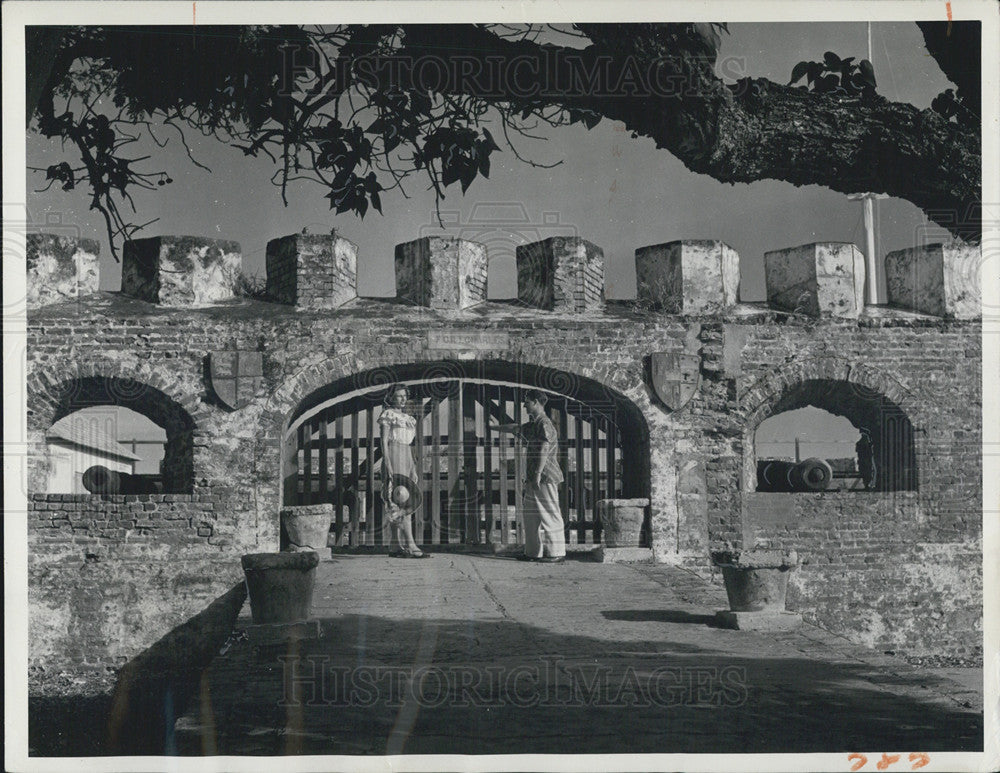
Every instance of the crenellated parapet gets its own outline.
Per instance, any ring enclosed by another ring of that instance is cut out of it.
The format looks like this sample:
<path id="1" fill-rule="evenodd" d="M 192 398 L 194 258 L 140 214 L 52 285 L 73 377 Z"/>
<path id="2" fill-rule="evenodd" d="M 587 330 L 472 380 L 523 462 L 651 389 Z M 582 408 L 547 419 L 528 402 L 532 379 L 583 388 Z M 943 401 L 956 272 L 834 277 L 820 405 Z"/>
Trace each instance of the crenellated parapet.
<path id="1" fill-rule="evenodd" d="M 236 242 L 192 236 L 160 236 L 126 242 L 123 253 L 121 292 L 138 299 L 165 306 L 180 307 L 199 307 L 230 300 L 235 297 L 234 286 L 241 269 L 242 257 L 240 245 Z"/>
<path id="2" fill-rule="evenodd" d="M 601 309 L 604 304 L 605 271 L 603 249 L 586 240 L 578 237 L 552 237 L 544 240 L 516 247 L 518 301 L 527 306 L 552 311 L 580 313 Z"/>
<path id="3" fill-rule="evenodd" d="M 720 241 L 700 240 L 684 240 L 639 248 L 635 252 L 637 299 L 641 305 L 671 313 L 693 315 L 704 315 L 718 313 L 738 303 L 740 275 L 739 256 L 730 246 Z"/>
<path id="4" fill-rule="evenodd" d="M 780 313 L 844 320 L 906 312 L 958 320 L 981 318 L 980 266 L 982 255 L 979 245 L 933 244 L 889 253 L 885 259 L 889 307 L 865 308 L 865 257 L 853 243 L 818 242 L 766 252 L 763 257 L 767 308 Z M 161 236 L 127 242 L 124 251 L 121 286 L 122 294 L 165 307 L 201 307 L 233 300 L 241 265 L 241 248 L 236 242 L 188 236 Z M 740 256 L 731 246 L 717 240 L 677 240 L 635 249 L 637 292 L 634 310 L 648 314 L 702 317 L 725 316 L 740 308 Z M 328 234 L 296 233 L 267 242 L 265 300 L 300 310 L 337 310 L 358 299 L 358 246 L 334 230 Z M 558 236 L 516 247 L 517 304 L 522 310 L 565 315 L 589 315 L 605 311 L 605 260 L 602 248 L 579 236 Z M 484 244 L 455 237 L 427 236 L 395 246 L 395 302 L 440 311 L 462 312 L 486 303 L 489 253 Z M 33 309 L 98 291 L 98 243 L 51 234 L 30 234 L 27 241 L 28 307 Z"/>
<path id="5" fill-rule="evenodd" d="M 357 248 L 355 244 L 334 231 L 328 234 L 297 233 L 269 241 L 266 250 L 266 294 L 269 300 L 303 309 L 335 309 L 357 297 Z"/>
<path id="6" fill-rule="evenodd" d="M 886 257 L 885 262 L 889 305 L 896 307 L 952 319 L 973 319 L 981 317 L 981 270 L 982 254 L 980 245 L 958 244 L 932 244 L 914 248 L 891 252 Z"/>
<path id="7" fill-rule="evenodd" d="M 814 243 L 765 253 L 764 261 L 767 302 L 773 308 L 784 311 L 802 313 L 812 316 L 827 316 L 845 318 L 857 318 L 863 312 L 865 277 L 864 255 L 851 243 Z"/>
<path id="8" fill-rule="evenodd" d="M 437 309 L 465 309 L 485 301 L 487 288 L 487 250 L 482 244 L 458 238 L 430 236 L 395 246 L 396 299 L 414 305 Z"/>
<path id="9" fill-rule="evenodd" d="M 53 303 L 81 297 L 98 291 L 99 278 L 99 245 L 95 240 L 45 233 L 31 233 L 26 235 L 26 259 L 27 269 L 26 302 L 29 309 L 39 308 Z"/>

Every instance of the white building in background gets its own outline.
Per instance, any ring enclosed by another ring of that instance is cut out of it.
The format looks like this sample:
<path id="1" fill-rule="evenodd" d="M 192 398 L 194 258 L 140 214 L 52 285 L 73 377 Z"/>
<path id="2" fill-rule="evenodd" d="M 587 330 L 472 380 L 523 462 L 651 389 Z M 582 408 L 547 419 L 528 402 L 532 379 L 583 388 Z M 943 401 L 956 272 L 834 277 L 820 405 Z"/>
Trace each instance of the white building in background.
<path id="1" fill-rule="evenodd" d="M 78 412 L 62 419 L 51 426 L 46 435 L 49 464 L 48 493 L 87 493 L 82 482 L 83 473 L 91 466 L 100 465 L 117 472 L 135 474 L 136 463 L 144 459 L 118 442 L 113 421 L 109 422 L 107 415 L 88 415 Z"/>

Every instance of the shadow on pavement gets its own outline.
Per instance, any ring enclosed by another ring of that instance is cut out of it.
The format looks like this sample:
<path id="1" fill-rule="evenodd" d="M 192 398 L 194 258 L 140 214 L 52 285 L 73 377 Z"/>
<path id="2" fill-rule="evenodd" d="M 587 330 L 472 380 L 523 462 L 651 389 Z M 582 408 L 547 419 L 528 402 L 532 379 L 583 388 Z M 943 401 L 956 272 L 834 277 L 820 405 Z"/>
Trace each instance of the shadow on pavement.
<path id="1" fill-rule="evenodd" d="M 887 675 L 888 671 L 854 661 L 829 661 L 807 656 L 734 656 L 732 652 L 654 639 L 616 641 L 614 635 L 557 635 L 541 627 L 500 620 L 392 619 L 371 615 L 350 615 L 322 621 L 324 637 L 261 650 L 242 642 L 207 671 L 208 700 L 183 718 L 176 733 L 178 754 L 200 754 L 206 748 L 237 755 L 328 754 L 682 753 L 851 752 L 860 749 L 919 749 L 923 751 L 980 751 L 983 747 L 983 716 L 920 688 L 920 675 Z M 611 617 L 623 625 L 657 622 L 703 623 L 703 615 L 639 611 Z"/>
<path id="2" fill-rule="evenodd" d="M 621 610 L 601 611 L 602 616 L 609 620 L 641 622 L 663 622 L 685 624 L 694 624 L 717 628 L 716 618 L 712 615 L 694 614 L 680 610 L 672 610 L 652 609 L 650 610 Z"/>
<path id="3" fill-rule="evenodd" d="M 189 700 L 199 690 L 203 673 L 231 633 L 246 597 L 245 583 L 239 583 L 196 615 L 175 628 L 123 666 L 112 695 L 52 697 L 29 697 L 29 755 L 40 756 L 162 755 L 174 753 L 174 724 L 185 711 Z"/>

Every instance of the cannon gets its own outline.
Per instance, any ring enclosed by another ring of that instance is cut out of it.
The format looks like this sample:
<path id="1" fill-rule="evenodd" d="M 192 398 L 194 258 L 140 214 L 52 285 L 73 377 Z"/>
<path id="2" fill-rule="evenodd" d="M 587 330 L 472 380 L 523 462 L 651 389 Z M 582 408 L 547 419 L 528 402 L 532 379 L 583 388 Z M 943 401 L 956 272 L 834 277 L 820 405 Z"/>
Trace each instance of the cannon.
<path id="1" fill-rule="evenodd" d="M 157 493 L 156 484 L 150 479 L 140 476 L 114 471 L 98 464 L 87 469 L 83 474 L 82 482 L 87 491 L 97 494 L 150 494 Z"/>
<path id="2" fill-rule="evenodd" d="M 832 481 L 833 473 L 831 465 L 825 460 L 818 458 L 809 458 L 800 462 L 777 460 L 763 460 L 758 462 L 757 476 L 758 474 L 757 491 L 766 492 L 801 492 L 826 490 Z"/>

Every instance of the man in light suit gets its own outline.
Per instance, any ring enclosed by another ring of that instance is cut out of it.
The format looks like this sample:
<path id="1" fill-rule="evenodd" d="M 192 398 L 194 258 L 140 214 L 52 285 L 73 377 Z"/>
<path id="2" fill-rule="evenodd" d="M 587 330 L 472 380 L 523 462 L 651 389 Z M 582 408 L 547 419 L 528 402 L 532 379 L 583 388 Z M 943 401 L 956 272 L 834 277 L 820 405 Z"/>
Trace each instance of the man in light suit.
<path id="1" fill-rule="evenodd" d="M 525 535 L 524 555 L 518 558 L 521 560 L 555 563 L 564 561 L 566 553 L 564 523 L 559 505 L 558 486 L 564 479 L 557 460 L 558 435 L 555 426 L 544 410 L 547 396 L 539 390 L 529 390 L 525 393 L 524 404 L 530 420 L 522 424 L 491 425 L 494 430 L 513 432 L 526 444 L 526 478 L 523 497 L 523 511 Z"/>

